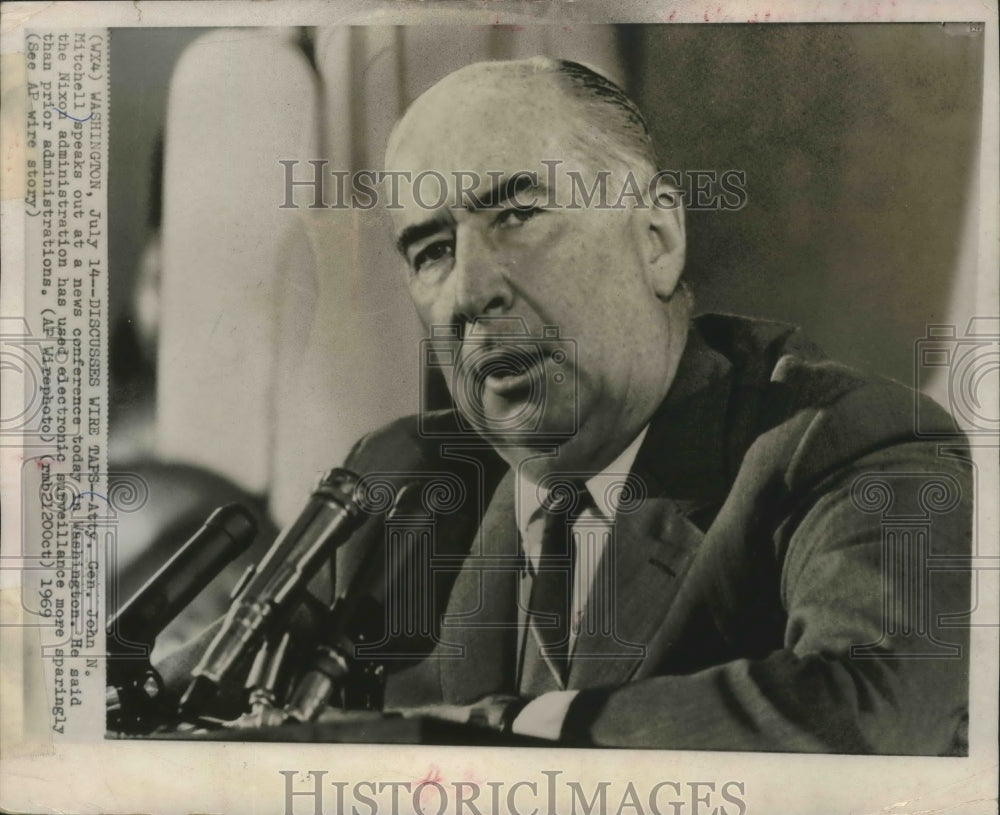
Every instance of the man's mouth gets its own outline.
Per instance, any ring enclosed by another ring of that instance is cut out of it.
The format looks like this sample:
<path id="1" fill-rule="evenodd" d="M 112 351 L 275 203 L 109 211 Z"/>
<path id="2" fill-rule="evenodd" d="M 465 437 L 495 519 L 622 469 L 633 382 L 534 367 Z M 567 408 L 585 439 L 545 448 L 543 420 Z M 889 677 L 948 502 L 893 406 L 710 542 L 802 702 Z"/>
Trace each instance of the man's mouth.
<path id="1" fill-rule="evenodd" d="M 477 391 L 481 389 L 484 399 L 490 395 L 508 400 L 520 401 L 530 397 L 531 393 L 539 389 L 543 356 L 537 348 L 529 346 L 522 347 L 496 345 L 475 351 L 475 359 L 470 359 L 471 367 L 470 373 Z"/>

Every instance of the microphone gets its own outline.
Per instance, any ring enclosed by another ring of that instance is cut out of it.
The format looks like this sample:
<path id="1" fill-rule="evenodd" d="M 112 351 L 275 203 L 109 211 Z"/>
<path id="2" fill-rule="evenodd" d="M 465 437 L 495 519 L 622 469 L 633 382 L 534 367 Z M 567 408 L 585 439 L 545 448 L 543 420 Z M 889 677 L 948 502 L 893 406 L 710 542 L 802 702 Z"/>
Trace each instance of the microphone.
<path id="1" fill-rule="evenodd" d="M 215 510 L 196 533 L 177 551 L 111 619 L 107 626 L 108 646 L 113 655 L 128 655 L 127 645 L 152 645 L 159 634 L 225 567 L 250 546 L 257 534 L 257 523 L 249 511 L 239 504 L 231 503 Z"/>
<path id="2" fill-rule="evenodd" d="M 247 576 L 219 630 L 192 673 L 193 678 L 180 703 L 180 716 L 186 719 L 196 716 L 213 696 L 233 666 L 258 640 L 267 630 L 271 630 L 293 611 L 318 568 L 331 557 L 334 550 L 349 539 L 362 520 L 356 494 L 358 475 L 345 469 L 335 468 L 323 476 L 298 518 L 280 534 L 259 564 Z"/>

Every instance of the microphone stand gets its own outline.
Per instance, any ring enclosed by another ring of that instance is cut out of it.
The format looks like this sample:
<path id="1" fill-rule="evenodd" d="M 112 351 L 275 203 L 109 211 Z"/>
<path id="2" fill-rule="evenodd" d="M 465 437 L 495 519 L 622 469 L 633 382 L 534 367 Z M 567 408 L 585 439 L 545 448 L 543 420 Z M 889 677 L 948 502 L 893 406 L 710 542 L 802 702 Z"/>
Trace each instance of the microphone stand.
<path id="1" fill-rule="evenodd" d="M 335 550 L 348 540 L 364 519 L 360 507 L 365 503 L 357 474 L 337 467 L 323 476 L 297 519 L 281 533 L 267 553 L 237 589 L 235 598 L 221 626 L 192 672 L 192 679 L 180 702 L 178 711 L 181 719 L 196 719 L 225 684 L 232 681 L 234 672 L 245 654 L 286 627 L 293 613 L 305 601 L 307 585 L 318 569 L 332 561 Z M 346 662 L 333 647 L 317 652 L 302 691 L 284 713 L 285 717 L 310 715 L 331 696 L 334 688 L 349 673 Z M 257 706 L 257 720 L 276 721 L 274 688 L 265 682 L 252 702 Z M 328 613 L 319 630 L 335 630 Z M 262 665 L 270 663 L 259 653 Z M 288 645 L 281 649 L 283 659 Z"/>
<path id="2" fill-rule="evenodd" d="M 280 679 L 284 670 L 292 633 L 286 631 L 276 641 L 273 637 L 265 640 L 256 656 L 244 688 L 249 692 L 248 703 L 249 709 L 233 721 L 225 723 L 226 727 L 237 729 L 256 729 L 281 725 L 287 719 L 284 713 L 277 705 Z"/>
<path id="3" fill-rule="evenodd" d="M 347 620 L 343 618 L 344 598 L 338 598 L 331 609 L 330 635 L 315 648 L 309 668 L 303 673 L 294 687 L 284 711 L 287 718 L 295 722 L 304 723 L 316 720 L 327 706 L 335 702 L 344 709 L 381 710 L 383 706 L 385 679 L 385 665 L 371 661 L 361 663 L 354 659 L 356 637 L 349 636 L 345 630 Z"/>

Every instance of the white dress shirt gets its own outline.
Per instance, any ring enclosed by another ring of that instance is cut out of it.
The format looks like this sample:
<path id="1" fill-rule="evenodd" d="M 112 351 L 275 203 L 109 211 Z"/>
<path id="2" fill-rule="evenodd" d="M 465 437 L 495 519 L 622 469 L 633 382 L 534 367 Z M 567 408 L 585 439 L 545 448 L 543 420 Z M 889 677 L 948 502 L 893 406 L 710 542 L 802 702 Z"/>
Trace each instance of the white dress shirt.
<path id="1" fill-rule="evenodd" d="M 574 526 L 585 521 L 589 529 L 604 527 L 610 532 L 617 513 L 621 490 L 610 488 L 621 481 L 630 471 L 648 429 L 647 425 L 615 460 L 599 473 L 586 480 L 585 485 L 594 503 L 581 512 Z M 557 740 L 569 706 L 578 691 L 565 690 L 546 693 L 529 702 L 513 722 L 512 731 L 522 735 Z M 541 513 L 541 503 L 546 496 L 545 492 L 518 472 L 515 513 L 526 555 L 534 571 L 539 566 L 541 534 L 533 534 L 532 525 L 545 523 Z M 573 534 L 574 544 L 577 548 L 570 631 L 570 649 L 575 643 L 581 618 L 603 554 L 603 546 L 609 536 L 598 535 L 600 549 L 583 554 L 581 535 Z M 528 635 L 521 619 L 521 636 Z"/>

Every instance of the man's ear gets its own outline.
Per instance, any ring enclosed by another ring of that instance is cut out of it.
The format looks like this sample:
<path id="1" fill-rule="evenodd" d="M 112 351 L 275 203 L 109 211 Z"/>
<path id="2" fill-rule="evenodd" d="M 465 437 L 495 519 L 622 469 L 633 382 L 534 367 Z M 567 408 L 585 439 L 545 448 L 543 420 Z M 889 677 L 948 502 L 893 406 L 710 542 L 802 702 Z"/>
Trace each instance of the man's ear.
<path id="1" fill-rule="evenodd" d="M 685 218 L 682 194 L 661 176 L 657 180 L 656 188 L 651 193 L 648 209 L 644 211 L 642 241 L 646 252 L 645 258 L 649 283 L 658 298 L 666 302 L 673 296 L 684 268 L 686 253 Z"/>

